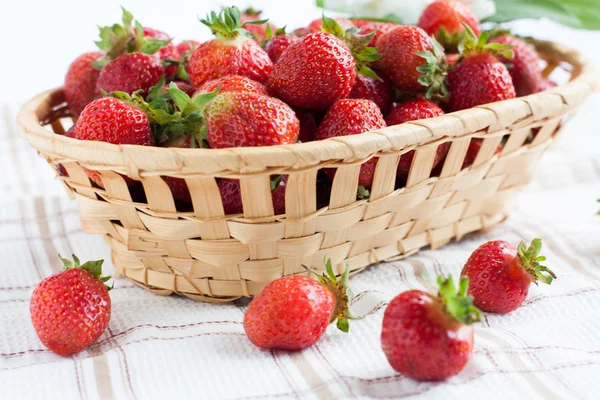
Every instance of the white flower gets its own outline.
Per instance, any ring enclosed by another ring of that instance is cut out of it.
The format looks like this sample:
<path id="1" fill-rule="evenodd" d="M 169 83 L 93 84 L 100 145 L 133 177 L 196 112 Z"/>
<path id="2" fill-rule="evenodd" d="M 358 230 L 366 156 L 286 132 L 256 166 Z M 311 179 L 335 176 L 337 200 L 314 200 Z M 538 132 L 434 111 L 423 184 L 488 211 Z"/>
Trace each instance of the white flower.
<path id="1" fill-rule="evenodd" d="M 420 16 L 423 11 L 433 0 L 321 0 L 323 7 L 333 11 L 349 13 L 356 17 L 379 18 L 389 18 L 393 16 L 401 21 L 405 24 L 413 25 L 417 23 Z M 493 0 L 461 0 L 469 5 L 476 16 L 480 19 L 482 19 L 495 13 L 495 4 Z"/>

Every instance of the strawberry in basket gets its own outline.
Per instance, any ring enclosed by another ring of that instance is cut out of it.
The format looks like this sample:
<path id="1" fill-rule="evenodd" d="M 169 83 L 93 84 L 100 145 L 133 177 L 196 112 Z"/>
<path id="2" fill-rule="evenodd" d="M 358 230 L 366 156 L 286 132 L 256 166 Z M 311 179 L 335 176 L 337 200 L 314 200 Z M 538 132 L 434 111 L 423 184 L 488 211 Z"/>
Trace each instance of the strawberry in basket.
<path id="1" fill-rule="evenodd" d="M 166 34 L 156 30 L 142 26 L 138 21 L 133 28 L 133 15 L 123 8 L 122 24 L 116 24 L 100 28 L 100 39 L 96 44 L 103 51 L 97 52 L 85 53 L 76 59 L 70 66 L 65 79 L 65 97 L 70 110 L 73 115 L 79 115 L 86 105 L 95 99 L 101 97 L 101 92 L 123 91 L 130 93 L 140 89 L 146 91 L 152 86 L 156 84 L 165 73 L 162 62 L 172 58 L 179 58 L 179 53 Z"/>
<path id="2" fill-rule="evenodd" d="M 215 11 L 201 21 L 204 25 L 208 26 L 216 37 L 211 40 L 201 43 L 193 52 L 188 61 L 188 73 L 194 87 L 199 87 L 209 80 L 229 75 L 241 75 L 261 83 L 266 83 L 273 66 L 268 55 L 252 37 L 250 33 L 244 28 L 249 25 L 265 23 L 262 21 L 249 20 L 243 23 L 241 21 L 240 11 L 235 7 L 224 8 L 218 15 Z"/>
<path id="3" fill-rule="evenodd" d="M 419 20 L 417 25 L 430 35 L 435 37 L 439 42 L 447 48 L 455 49 L 464 37 L 465 25 L 469 26 L 478 36 L 481 31 L 479 21 L 466 4 L 458 0 L 436 0 L 427 7 L 423 12 Z"/>
<path id="4" fill-rule="evenodd" d="M 474 336 L 473 323 L 479 321 L 480 311 L 472 305 L 472 297 L 467 295 L 468 279 L 462 277 L 457 290 L 451 277 L 444 279 L 441 275 L 438 279 L 438 294 L 434 295 L 420 290 L 409 290 L 398 295 L 390 302 L 385 311 L 382 323 L 381 342 L 383 350 L 390 364 L 396 371 L 414 379 L 426 381 L 440 381 L 457 374 L 462 370 L 468 361 L 473 348 Z"/>
<path id="5" fill-rule="evenodd" d="M 372 35 L 357 35 L 358 28 L 352 28 L 344 32 L 340 25 L 332 19 L 323 16 L 323 31 L 311 33 L 289 46 L 277 61 L 269 78 L 269 85 L 272 91 L 282 100 L 295 107 L 318 110 L 327 110 L 337 100 L 346 98 L 350 93 L 355 83 L 357 73 L 377 79 L 375 73 L 368 67 L 368 63 L 374 61 L 379 57 L 374 48 L 367 47 Z"/>

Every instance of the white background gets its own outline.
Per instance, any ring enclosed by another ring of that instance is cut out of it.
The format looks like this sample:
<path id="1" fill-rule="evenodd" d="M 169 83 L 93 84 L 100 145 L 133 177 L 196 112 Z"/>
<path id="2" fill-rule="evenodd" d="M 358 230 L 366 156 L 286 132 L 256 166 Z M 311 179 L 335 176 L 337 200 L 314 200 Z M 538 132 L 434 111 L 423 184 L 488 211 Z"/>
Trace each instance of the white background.
<path id="1" fill-rule="evenodd" d="M 254 0 L 250 1 L 242 0 L 231 1 L 195 0 L 146 1 L 140 0 L 98 0 L 94 1 L 72 0 L 35 1 L 2 0 L 0 6 L 0 35 L 2 42 L 0 53 L 0 102 L 19 103 L 41 91 L 61 85 L 67 68 L 71 61 L 83 52 L 95 49 L 94 41 L 98 35 L 97 25 L 111 24 L 120 20 L 121 4 L 145 25 L 168 32 L 178 41 L 185 39 L 205 39 L 210 37 L 209 30 L 197 20 L 197 16 L 203 16 L 212 9 L 233 3 L 243 8 L 251 4 L 260 9 L 277 24 L 295 27 L 307 24 L 312 19 L 319 17 L 321 13 L 314 5 L 314 0 Z M 549 38 L 583 50 L 600 65 L 600 33 L 571 30 L 546 21 L 529 21 L 517 24 L 519 32 L 542 38 Z"/>

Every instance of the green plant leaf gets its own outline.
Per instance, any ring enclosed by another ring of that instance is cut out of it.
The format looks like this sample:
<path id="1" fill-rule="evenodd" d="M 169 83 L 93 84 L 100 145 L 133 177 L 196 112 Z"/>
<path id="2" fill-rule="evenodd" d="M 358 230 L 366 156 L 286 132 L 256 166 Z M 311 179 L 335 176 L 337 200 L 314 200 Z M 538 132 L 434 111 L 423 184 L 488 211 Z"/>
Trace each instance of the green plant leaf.
<path id="1" fill-rule="evenodd" d="M 534 1 L 528 0 L 495 0 L 496 8 L 496 14 L 485 19 L 485 21 L 498 22 L 505 22 L 518 19 L 529 18 L 547 18 L 564 25 L 575 28 L 581 29 L 600 30 L 600 2 L 587 0 L 538 0 Z"/>

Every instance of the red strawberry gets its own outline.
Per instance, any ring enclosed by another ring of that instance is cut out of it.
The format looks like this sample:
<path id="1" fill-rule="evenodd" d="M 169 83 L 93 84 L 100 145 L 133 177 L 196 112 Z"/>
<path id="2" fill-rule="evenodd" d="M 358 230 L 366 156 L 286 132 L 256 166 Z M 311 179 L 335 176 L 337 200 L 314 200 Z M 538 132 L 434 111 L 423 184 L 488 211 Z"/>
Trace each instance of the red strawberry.
<path id="1" fill-rule="evenodd" d="M 179 54 L 181 56 L 187 52 L 192 51 L 200 45 L 201 43 L 197 41 L 193 40 L 185 40 L 177 45 L 176 47 Z"/>
<path id="2" fill-rule="evenodd" d="M 460 1 L 456 0 L 436 0 L 427 7 L 423 12 L 419 20 L 417 25 L 430 35 L 436 37 L 444 46 L 456 47 L 462 38 L 465 29 L 463 24 L 467 25 L 474 31 L 476 35 L 480 34 L 481 30 L 479 22 L 467 5 Z"/>
<path id="3" fill-rule="evenodd" d="M 181 201 L 188 203 L 192 203 L 191 195 L 188 187 L 185 181 L 185 179 L 165 176 L 163 178 L 169 187 L 171 191 L 174 198 Z M 165 147 L 186 148 L 192 148 L 192 135 L 183 135 L 179 137 L 172 139 L 161 145 Z"/>
<path id="4" fill-rule="evenodd" d="M 321 140 L 334 137 L 344 136 L 358 134 L 382 128 L 386 126 L 385 120 L 376 104 L 369 100 L 349 99 L 343 99 L 336 102 L 329 110 L 317 130 L 316 139 Z M 362 164 L 358 183 L 368 189 L 372 186 L 375 167 L 377 162 L 376 157 Z M 333 179 L 336 169 L 324 169 L 330 179 Z"/>
<path id="5" fill-rule="evenodd" d="M 110 277 L 101 277 L 101 269 L 103 260 L 87 262 L 81 266 L 78 258 L 73 254 L 74 263 L 59 256 L 64 263 L 64 270 L 45 279 L 35 288 L 30 301 L 30 311 L 32 323 L 41 342 L 49 349 L 58 355 L 65 356 L 80 352 L 96 341 L 107 327 L 111 316 L 111 300 L 108 292 L 109 288 L 104 284 Z"/>
<path id="6" fill-rule="evenodd" d="M 303 27 L 295 29 L 293 32 L 292 32 L 294 36 L 301 38 L 311 33 L 307 27 Z"/>
<path id="7" fill-rule="evenodd" d="M 381 69 L 400 90 L 405 91 L 421 91 L 425 87 L 418 81 L 422 74 L 417 68 L 425 64 L 423 57 L 415 53 L 434 52 L 434 46 L 431 38 L 422 29 L 411 26 L 400 26 L 395 29 L 380 36 L 376 43 L 377 52 L 381 53 L 381 58 L 375 62 L 375 66 Z"/>
<path id="8" fill-rule="evenodd" d="M 380 109 L 383 114 L 387 113 L 391 108 L 393 101 L 393 89 L 391 84 L 386 80 L 378 80 L 362 75 L 357 75 L 354 85 L 348 97 L 356 99 L 364 99 L 373 101 Z"/>
<path id="9" fill-rule="evenodd" d="M 471 304 L 472 298 L 467 295 L 468 278 L 461 279 L 457 292 L 451 277 L 445 279 L 438 277 L 439 292 L 437 296 L 418 290 L 409 290 L 398 295 L 388 305 L 383 317 L 381 339 L 382 349 L 392 367 L 397 371 L 411 378 L 424 381 L 440 381 L 457 374 L 464 368 L 473 349 L 474 331 L 471 324 L 479 320 L 479 311 Z"/>
<path id="10" fill-rule="evenodd" d="M 77 121 L 74 135 L 74 139 L 106 142 L 116 144 L 132 144 L 148 146 L 155 146 L 155 140 L 152 134 L 148 117 L 142 110 L 116 98 L 106 97 L 91 102 L 85 107 Z M 89 178 L 99 186 L 103 187 L 102 180 L 96 172 L 87 169 Z M 126 182 L 130 185 L 136 182 L 126 177 Z"/>
<path id="11" fill-rule="evenodd" d="M 547 259 L 539 255 L 542 244 L 540 239 L 534 239 L 529 247 L 522 241 L 517 248 L 502 240 L 487 242 L 476 249 L 470 257 L 463 268 L 461 275 L 469 278 L 469 290 L 473 296 L 475 305 L 483 311 L 504 314 L 517 309 L 523 302 L 527 296 L 530 284 L 540 281 L 549 285 L 556 276 L 551 270 L 540 264 Z"/>
<path id="12" fill-rule="evenodd" d="M 251 38 L 249 33 L 242 28 L 239 10 L 234 7 L 224 9 L 219 15 L 214 12 L 201 22 L 209 27 L 216 36 L 215 39 L 205 42 L 198 46 L 191 55 L 188 62 L 188 71 L 193 87 L 199 87 L 207 81 L 228 75 L 241 75 L 262 83 L 266 83 L 269 75 L 273 69 L 273 65 L 267 53 Z"/>
<path id="13" fill-rule="evenodd" d="M 102 90 L 108 93 L 119 91 L 131 94 L 136 91 L 141 89 L 143 92 L 147 93 L 151 87 L 157 84 L 160 79 L 164 74 L 164 69 L 159 59 L 154 56 L 142 53 L 131 53 L 122 55 L 111 61 L 102 69 L 98 78 L 97 85 L 98 92 Z"/>
<path id="14" fill-rule="evenodd" d="M 464 169 L 472 165 L 476 158 L 483 143 L 483 139 L 477 138 L 473 138 L 470 143 L 464 160 L 463 162 L 462 169 Z M 502 150 L 502 145 L 499 145 L 496 150 L 494 154 L 499 154 Z"/>
<path id="15" fill-rule="evenodd" d="M 96 89 L 96 84 L 100 71 L 93 67 L 92 62 L 97 61 L 103 57 L 105 53 L 99 52 L 89 52 L 81 55 L 70 65 L 65 77 L 64 88 L 64 93 L 69 109 L 74 116 L 78 116 L 86 105 L 93 100 L 100 96 Z"/>
<path id="16" fill-rule="evenodd" d="M 260 294 L 254 298 L 244 315 L 244 329 L 250 341 L 258 347 L 269 349 L 299 350 L 312 346 L 323 336 L 328 325 L 337 320 L 337 327 L 344 332 L 348 331 L 348 319 L 351 318 L 348 308 L 348 268 L 339 280 L 335 276 L 330 260 L 325 263 L 327 273 L 315 280 L 308 277 L 299 275 L 284 277 L 276 280 L 267 285 Z"/>
<path id="17" fill-rule="evenodd" d="M 309 109 L 326 110 L 337 100 L 347 98 L 355 82 L 357 70 L 362 74 L 373 77 L 377 77 L 366 65 L 366 61 L 373 61 L 378 57 L 373 48 L 367 47 L 369 36 L 360 36 L 350 32 L 344 33 L 338 24 L 324 16 L 326 32 L 316 32 L 308 35 L 288 47 L 275 65 L 272 73 L 269 78 L 269 86 L 278 97 L 293 106 Z"/>
<path id="18" fill-rule="evenodd" d="M 208 141 L 211 148 L 243 147 L 264 146 L 295 143 L 298 137 L 299 129 L 299 123 L 292 109 L 287 105 L 278 99 L 254 93 L 242 92 L 230 92 L 220 94 L 208 104 L 204 111 L 208 130 Z"/>
<path id="19" fill-rule="evenodd" d="M 498 59 L 508 66 L 508 70 L 512 78 L 517 96 L 525 96 L 535 93 L 543 79 L 540 66 L 540 59 L 535 50 L 529 45 L 520 39 L 513 36 L 504 35 L 494 39 L 490 42 L 503 44 L 512 46 L 511 49 L 515 56 L 511 59 L 500 57 Z"/>
<path id="20" fill-rule="evenodd" d="M 488 35 L 486 31 L 479 38 L 467 27 L 465 40 L 463 42 L 463 58 L 448 72 L 447 81 L 447 88 L 450 93 L 449 109 L 456 111 L 470 108 L 480 105 L 499 101 L 514 98 L 516 94 L 511 76 L 505 65 L 492 54 L 499 54 L 510 59 L 512 52 L 508 47 L 498 43 L 486 44 Z"/>
<path id="21" fill-rule="evenodd" d="M 436 104 L 425 99 L 416 99 L 407 101 L 395 105 L 385 119 L 388 126 L 400 124 L 405 122 L 436 117 L 444 114 L 443 110 Z M 397 179 L 401 181 L 406 181 L 411 167 L 415 152 L 414 150 L 402 155 L 399 162 L 397 170 Z M 450 147 L 450 143 L 442 143 L 437 149 L 433 165 L 433 169 L 444 159 Z"/>
<path id="22" fill-rule="evenodd" d="M 261 42 L 263 40 L 267 37 L 267 25 L 272 32 L 277 30 L 276 26 L 270 23 L 266 23 L 252 24 L 251 22 L 264 21 L 268 21 L 260 17 L 263 12 L 259 10 L 255 10 L 252 8 L 248 8 L 241 13 L 240 20 L 242 24 L 250 22 L 250 24 L 245 25 L 244 27 L 254 38 L 257 42 Z"/>
<path id="23" fill-rule="evenodd" d="M 225 214 L 227 215 L 243 213 L 243 206 L 241 194 L 241 190 L 239 180 L 229 179 L 222 179 L 218 182 L 218 186 L 221 196 Z M 285 214 L 285 190 L 288 177 L 287 175 L 272 177 L 271 184 L 271 191 L 274 210 L 274 215 L 280 215 Z"/>
<path id="24" fill-rule="evenodd" d="M 262 84 L 245 77 L 237 75 L 230 75 L 205 82 L 195 93 L 205 93 L 212 92 L 220 88 L 219 93 L 234 92 L 246 92 L 264 95 L 268 95 L 268 89 Z"/>
<path id="25" fill-rule="evenodd" d="M 297 36 L 282 34 L 284 35 L 277 35 L 270 39 L 268 39 L 264 47 L 273 63 L 277 62 L 285 50 L 292 44 L 300 40 Z"/>
<path id="26" fill-rule="evenodd" d="M 304 143 L 309 142 L 315 140 L 315 137 L 318 126 L 317 122 L 313 113 L 305 110 L 295 109 L 295 114 L 299 121 L 300 125 L 298 141 Z"/>
<path id="27" fill-rule="evenodd" d="M 448 89 L 451 94 L 449 106 L 452 111 L 456 111 L 471 108 L 480 105 L 494 102 L 502 100 L 514 98 L 516 94 L 510 74 L 506 67 L 492 55 L 488 53 L 478 54 L 468 56 L 456 65 L 454 69 L 448 73 Z"/>
<path id="28" fill-rule="evenodd" d="M 175 61 L 179 60 L 181 54 L 178 49 L 171 41 L 171 37 L 167 34 L 161 31 L 147 27 L 143 27 L 143 36 L 146 38 L 152 38 L 164 41 L 166 44 L 155 53 L 154 53 L 157 58 L 162 61 L 166 60 Z M 167 77 L 174 77 L 176 74 L 178 69 L 177 65 L 170 65 L 166 66 L 164 72 Z"/>
<path id="29" fill-rule="evenodd" d="M 307 34 L 312 33 L 319 32 L 323 30 L 323 18 L 319 18 L 314 20 L 308 25 L 307 30 Z M 335 22 L 345 31 L 348 29 L 355 27 L 353 21 L 343 17 L 334 18 Z M 306 36 L 304 35 L 296 35 L 299 36 Z"/>
<path id="30" fill-rule="evenodd" d="M 557 87 L 557 84 L 549 79 L 543 78 L 539 83 L 537 88 L 536 89 L 535 93 L 536 93 L 547 90 Z"/>
<path id="31" fill-rule="evenodd" d="M 359 34 L 369 34 L 374 32 L 374 34 L 369 44 L 369 45 L 374 47 L 378 39 L 383 35 L 401 26 L 398 24 L 364 20 L 354 20 L 352 21 L 356 26 L 360 27 Z"/>

